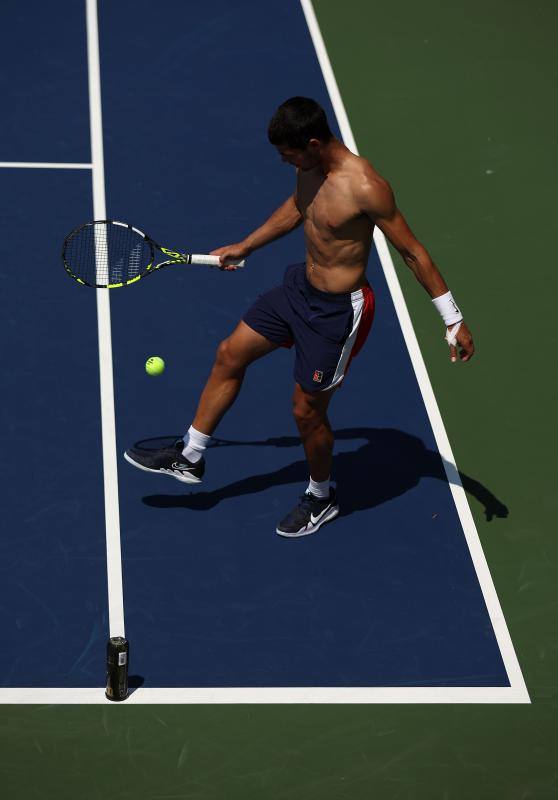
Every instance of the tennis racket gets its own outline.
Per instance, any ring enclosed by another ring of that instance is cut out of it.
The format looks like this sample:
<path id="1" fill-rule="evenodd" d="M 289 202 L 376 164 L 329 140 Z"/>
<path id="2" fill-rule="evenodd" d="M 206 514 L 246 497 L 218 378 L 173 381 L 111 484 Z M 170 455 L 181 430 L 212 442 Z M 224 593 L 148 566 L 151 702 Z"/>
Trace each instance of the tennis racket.
<path id="1" fill-rule="evenodd" d="M 196 264 L 212 266 L 221 266 L 219 256 L 183 253 L 163 247 L 146 234 L 129 224 L 110 220 L 102 220 L 89 222 L 74 229 L 64 240 L 62 258 L 67 273 L 80 284 L 96 288 L 116 288 L 132 284 L 163 267 L 174 264 Z M 156 249 L 168 257 L 167 259 L 155 264 Z M 230 260 L 228 264 L 242 268 L 245 264 L 245 260 L 237 261 Z"/>

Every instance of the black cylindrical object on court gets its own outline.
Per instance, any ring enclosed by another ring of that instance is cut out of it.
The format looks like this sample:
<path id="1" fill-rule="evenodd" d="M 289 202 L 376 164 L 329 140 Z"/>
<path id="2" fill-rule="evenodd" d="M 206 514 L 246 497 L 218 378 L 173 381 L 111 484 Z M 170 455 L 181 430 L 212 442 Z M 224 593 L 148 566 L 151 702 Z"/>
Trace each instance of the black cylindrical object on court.
<path id="1" fill-rule="evenodd" d="M 107 698 L 112 701 L 122 701 L 126 699 L 128 695 L 128 676 L 129 644 L 128 640 L 123 637 L 111 637 L 107 643 L 107 662 L 106 666 L 107 676 L 106 689 L 105 693 Z"/>

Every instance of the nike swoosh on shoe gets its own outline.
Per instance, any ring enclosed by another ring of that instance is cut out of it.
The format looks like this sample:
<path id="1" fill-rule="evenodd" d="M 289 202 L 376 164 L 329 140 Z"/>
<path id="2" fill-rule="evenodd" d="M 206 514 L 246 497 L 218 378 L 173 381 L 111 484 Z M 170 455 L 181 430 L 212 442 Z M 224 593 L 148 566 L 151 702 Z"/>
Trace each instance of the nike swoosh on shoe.
<path id="1" fill-rule="evenodd" d="M 310 520 L 312 525 L 315 525 L 324 515 L 332 506 L 331 502 L 327 507 L 323 509 L 323 510 L 319 515 L 315 516 L 312 513 L 310 516 Z"/>
<path id="2" fill-rule="evenodd" d="M 192 471 L 195 467 L 195 465 L 187 465 L 175 462 L 170 466 L 174 469 L 181 472 Z"/>

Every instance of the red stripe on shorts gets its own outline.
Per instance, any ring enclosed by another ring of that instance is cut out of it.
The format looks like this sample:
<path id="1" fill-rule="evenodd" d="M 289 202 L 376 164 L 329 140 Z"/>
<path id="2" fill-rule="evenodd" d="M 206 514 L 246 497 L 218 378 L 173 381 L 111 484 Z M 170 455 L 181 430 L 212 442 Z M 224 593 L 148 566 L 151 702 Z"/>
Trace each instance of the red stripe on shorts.
<path id="1" fill-rule="evenodd" d="M 375 298 L 374 293 L 371 287 L 367 285 L 362 287 L 364 305 L 355 343 L 353 347 L 347 364 L 345 370 L 345 376 L 352 360 L 359 352 L 362 348 L 369 334 L 373 321 L 375 310 Z"/>

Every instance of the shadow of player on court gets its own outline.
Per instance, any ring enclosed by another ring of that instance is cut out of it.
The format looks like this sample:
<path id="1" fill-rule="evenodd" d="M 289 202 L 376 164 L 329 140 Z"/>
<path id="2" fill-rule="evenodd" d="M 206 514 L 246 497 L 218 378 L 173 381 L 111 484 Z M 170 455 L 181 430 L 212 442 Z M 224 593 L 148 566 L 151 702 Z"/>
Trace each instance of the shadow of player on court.
<path id="1" fill-rule="evenodd" d="M 504 518 L 508 516 L 508 508 L 477 480 L 457 470 L 451 463 L 443 461 L 438 452 L 427 449 L 421 439 L 397 429 L 354 427 L 335 431 L 335 441 L 352 440 L 366 440 L 355 450 L 334 454 L 331 479 L 337 484 L 341 516 L 377 506 L 403 494 L 418 485 L 422 478 L 434 478 L 456 484 L 462 483 L 465 490 L 482 504 L 487 522 L 496 517 Z M 230 483 L 212 491 L 197 491 L 183 495 L 156 494 L 144 497 L 143 501 L 147 506 L 163 508 L 184 508 L 192 510 L 205 511 L 230 498 L 257 493 L 278 485 L 296 483 L 306 483 L 308 479 L 308 467 L 305 459 L 300 459 L 272 472 L 249 476 Z M 280 448 L 301 447 L 299 437 L 284 436 L 257 441 L 214 439 L 209 447 L 275 447 Z M 168 445 L 180 437 L 173 436 L 140 441 L 134 447 L 150 449 Z"/>

